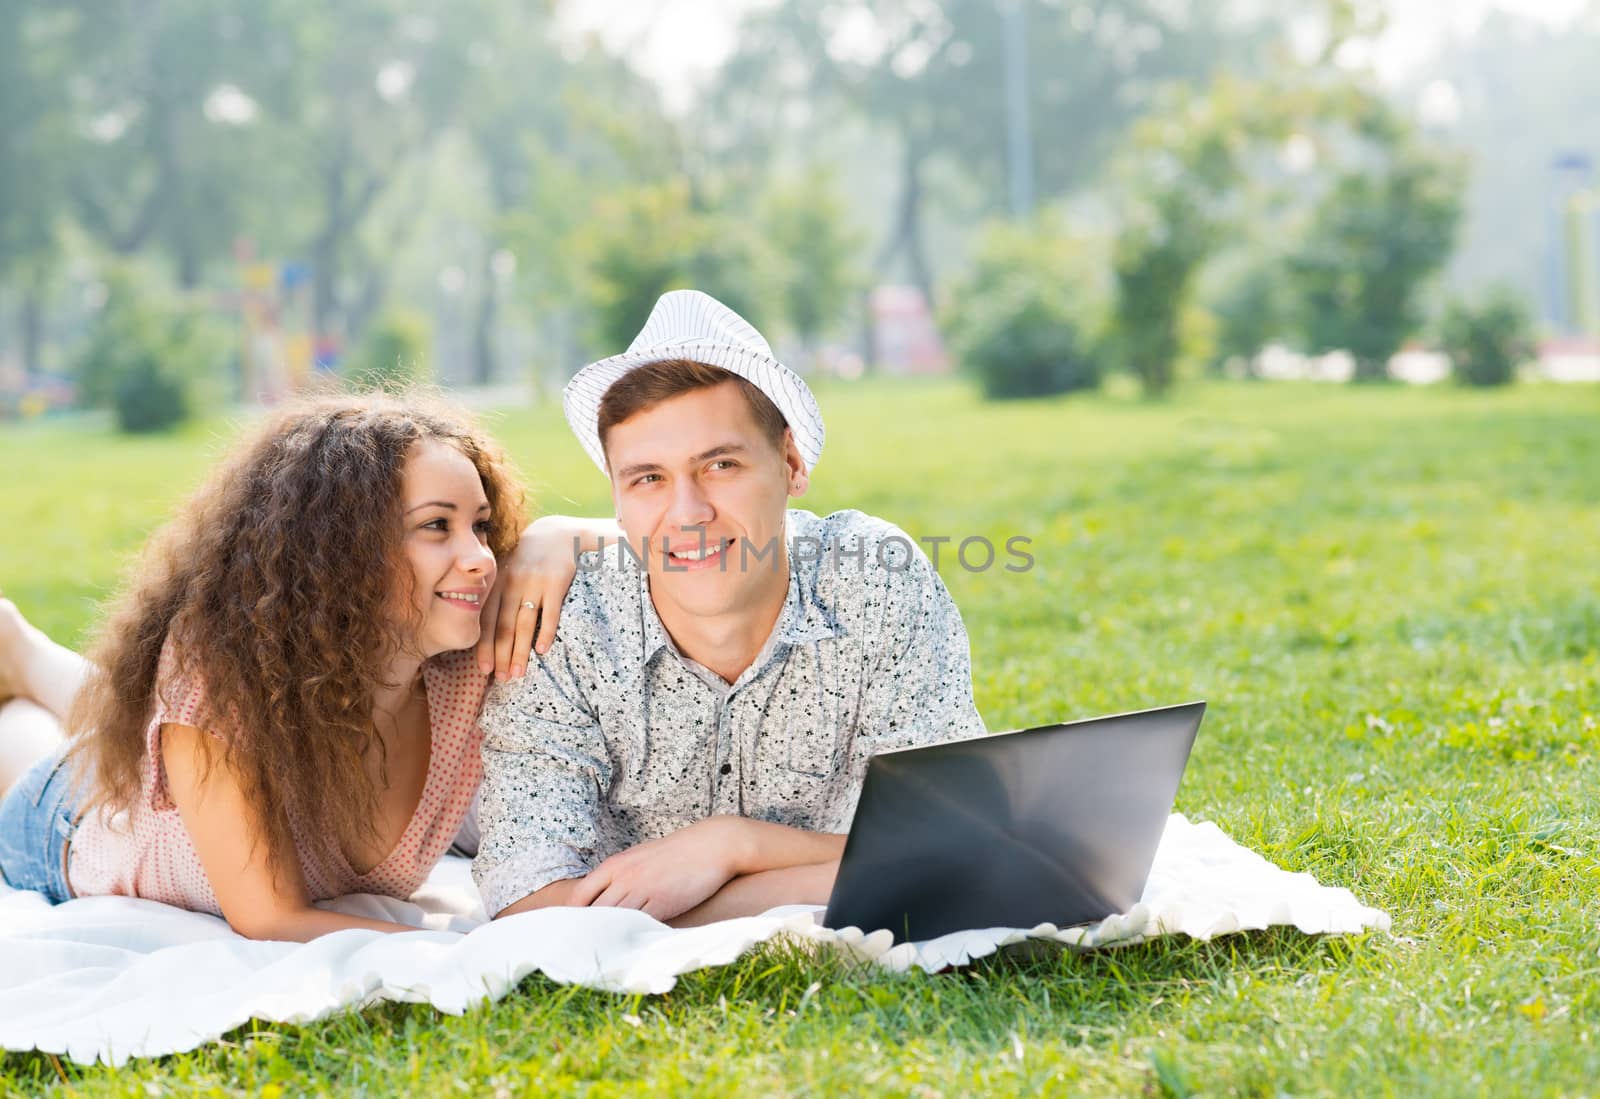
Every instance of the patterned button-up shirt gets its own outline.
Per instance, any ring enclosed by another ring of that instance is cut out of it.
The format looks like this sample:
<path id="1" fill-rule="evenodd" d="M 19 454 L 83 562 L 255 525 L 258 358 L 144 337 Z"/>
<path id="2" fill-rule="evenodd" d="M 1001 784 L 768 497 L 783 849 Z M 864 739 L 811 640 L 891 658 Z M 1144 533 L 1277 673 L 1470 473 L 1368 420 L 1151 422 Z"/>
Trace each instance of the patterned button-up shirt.
<path id="1" fill-rule="evenodd" d="M 582 876 L 611 854 L 717 814 L 737 814 L 815 831 L 847 831 L 871 754 L 984 733 L 972 696 L 969 645 L 959 613 L 938 575 L 914 541 L 887 522 L 850 510 L 824 517 L 792 509 L 788 512 L 789 580 L 786 600 L 772 634 L 757 658 L 731 685 L 677 652 L 653 607 L 643 569 L 617 546 L 585 558 L 563 605 L 557 640 L 522 679 L 495 686 L 485 704 L 482 844 L 472 870 L 492 914 L 558 880 Z"/>

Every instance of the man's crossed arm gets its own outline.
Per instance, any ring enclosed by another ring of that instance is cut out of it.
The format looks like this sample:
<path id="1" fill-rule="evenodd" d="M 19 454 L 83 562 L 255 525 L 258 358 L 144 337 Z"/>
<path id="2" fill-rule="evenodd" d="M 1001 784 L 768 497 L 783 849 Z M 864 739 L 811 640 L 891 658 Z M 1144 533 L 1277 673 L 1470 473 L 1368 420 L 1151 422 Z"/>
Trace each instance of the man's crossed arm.
<path id="1" fill-rule="evenodd" d="M 605 906 L 634 908 L 676 926 L 690 926 L 759 913 L 782 903 L 826 904 L 846 838 L 842 835 L 821 833 L 735 816 L 714 816 L 656 840 L 645 842 L 605 859 L 587 875 L 554 882 L 502 909 L 498 917 L 550 906 Z"/>

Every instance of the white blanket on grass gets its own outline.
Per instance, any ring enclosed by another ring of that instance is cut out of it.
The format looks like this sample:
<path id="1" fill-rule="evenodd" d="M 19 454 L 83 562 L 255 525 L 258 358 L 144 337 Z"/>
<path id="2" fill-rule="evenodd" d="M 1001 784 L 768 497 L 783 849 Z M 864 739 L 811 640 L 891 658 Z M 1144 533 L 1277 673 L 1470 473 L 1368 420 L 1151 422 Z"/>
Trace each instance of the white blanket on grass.
<path id="1" fill-rule="evenodd" d="M 0 1049 L 57 1053 L 75 1061 L 112 1063 L 191 1050 L 250 1020 L 302 1023 L 380 1000 L 426 1002 L 451 1015 L 505 995 L 527 974 L 541 972 L 554 981 L 625 993 L 663 993 L 685 972 L 730 963 L 759 944 L 778 938 L 834 949 L 897 970 L 961 965 L 1024 939 L 1048 940 L 1084 948 L 1128 943 L 1175 932 L 1202 939 L 1238 931 L 1288 925 L 1310 934 L 1388 930 L 1389 916 L 1360 902 L 1346 889 L 1319 885 L 1311 875 L 1287 872 L 1229 839 L 1214 823 L 1194 824 L 1175 813 L 1166 828 L 1143 898 L 1131 911 L 1087 926 L 977 929 L 895 946 L 889 931 L 827 930 L 817 925 L 818 908 L 795 906 L 695 929 L 673 930 L 636 911 L 613 909 L 550 909 L 487 923 L 465 859 L 445 859 L 411 902 L 368 896 L 344 898 L 328 907 L 419 926 L 416 933 L 339 932 L 305 945 L 244 940 L 215 918 L 132 898 L 83 898 L 52 908 L 39 895 L 0 888 Z"/>

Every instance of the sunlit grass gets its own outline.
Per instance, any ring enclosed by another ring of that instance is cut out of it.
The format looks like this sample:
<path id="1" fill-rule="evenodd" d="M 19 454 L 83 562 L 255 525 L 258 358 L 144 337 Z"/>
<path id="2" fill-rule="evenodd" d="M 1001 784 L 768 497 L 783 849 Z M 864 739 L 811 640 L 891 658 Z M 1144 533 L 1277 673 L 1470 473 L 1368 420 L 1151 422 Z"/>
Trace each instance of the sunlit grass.
<path id="1" fill-rule="evenodd" d="M 1212 703 L 1177 807 L 1219 825 L 1280 864 L 1350 888 L 1395 916 L 1394 935 L 1314 940 L 1290 931 L 995 960 L 958 974 L 894 976 L 776 949 L 686 979 L 668 996 L 640 999 L 562 988 L 532 977 L 508 1000 L 453 1019 L 426 1008 L 385 1006 L 310 1027 L 259 1027 L 197 1052 L 108 1072 L 21 1054 L 0 1060 L 0 1090 L 142 1095 L 161 1090 L 517 1094 L 571 1089 L 598 1095 L 1186 1093 L 1584 1094 L 1600 1076 L 1596 890 L 1600 885 L 1600 391 L 1575 387 L 1505 392 L 1228 385 L 1192 388 L 1167 405 L 1113 397 L 984 406 L 959 384 L 823 388 L 830 435 L 807 507 L 858 507 L 892 518 L 917 537 L 951 537 L 940 563 L 972 633 L 978 702 L 993 729 L 1203 697 Z M 125 442 L 90 428 L 4 428 L 0 448 L 13 524 L 0 545 L 0 586 L 56 635 L 78 642 L 139 541 L 201 477 L 230 432 L 211 423 L 176 438 Z M 605 486 L 552 408 L 493 419 L 547 509 L 610 513 Z M 1031 538 L 1034 569 L 965 572 L 951 550 L 975 536 Z"/>

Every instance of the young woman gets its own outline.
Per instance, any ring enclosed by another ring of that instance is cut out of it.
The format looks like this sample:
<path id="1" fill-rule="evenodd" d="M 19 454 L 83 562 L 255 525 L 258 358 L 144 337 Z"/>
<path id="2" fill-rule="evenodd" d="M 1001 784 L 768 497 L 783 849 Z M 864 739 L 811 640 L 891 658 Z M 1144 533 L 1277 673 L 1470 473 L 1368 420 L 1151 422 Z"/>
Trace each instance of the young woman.
<path id="1" fill-rule="evenodd" d="M 572 571 L 521 569 L 516 583 L 495 588 L 497 563 L 516 548 L 522 519 L 520 489 L 495 445 L 455 413 L 408 399 L 328 398 L 283 413 L 226 463 L 154 540 L 87 660 L 52 642 L 0 599 L 0 698 L 18 696 L 0 708 L 0 872 L 12 886 L 36 890 L 58 903 L 76 895 L 133 895 L 221 916 L 246 937 L 302 941 L 339 929 L 409 930 L 401 925 L 324 911 L 314 902 L 358 891 L 408 897 L 457 837 L 481 779 L 477 713 L 492 665 L 505 674 L 525 659 L 540 602 L 557 608 Z M 566 524 L 525 545 L 524 563 L 553 561 L 582 525 Z M 487 609 L 501 627 L 486 637 L 479 616 Z M 541 650 L 553 631 L 553 613 L 540 632 Z"/>

